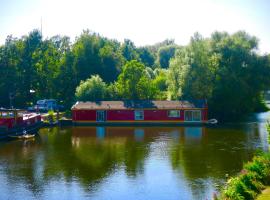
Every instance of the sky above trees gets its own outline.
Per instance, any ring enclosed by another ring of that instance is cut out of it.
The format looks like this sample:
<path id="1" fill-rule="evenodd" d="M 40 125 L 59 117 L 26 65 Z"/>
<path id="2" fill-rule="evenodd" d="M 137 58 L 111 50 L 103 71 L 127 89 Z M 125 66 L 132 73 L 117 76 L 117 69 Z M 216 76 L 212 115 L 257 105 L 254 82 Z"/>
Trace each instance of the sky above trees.
<path id="1" fill-rule="evenodd" d="M 270 32 L 269 19 L 270 1 L 264 0 L 175 0 L 87 0 L 0 0 L 0 44 L 4 43 L 6 36 L 11 34 L 17 37 L 28 34 L 32 29 L 41 27 L 41 17 L 43 26 L 42 30 L 43 36 L 50 37 L 57 34 L 70 36 L 72 40 L 81 33 L 83 29 L 88 29 L 97 32 L 106 37 L 113 38 L 122 41 L 126 38 L 131 39 L 137 45 L 144 45 L 153 44 L 168 38 L 175 39 L 176 43 L 182 45 L 186 45 L 193 34 L 198 31 L 203 35 L 207 37 L 215 30 L 224 31 L 231 33 L 241 30 L 245 30 L 252 35 L 256 35 L 260 40 L 259 48 L 261 53 L 270 53 Z"/>

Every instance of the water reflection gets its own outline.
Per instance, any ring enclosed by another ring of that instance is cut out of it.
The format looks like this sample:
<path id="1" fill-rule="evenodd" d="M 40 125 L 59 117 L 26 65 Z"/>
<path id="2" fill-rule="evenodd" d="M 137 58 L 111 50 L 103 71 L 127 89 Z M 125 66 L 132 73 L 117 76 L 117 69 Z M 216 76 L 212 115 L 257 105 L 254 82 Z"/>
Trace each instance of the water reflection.
<path id="1" fill-rule="evenodd" d="M 83 127 L 42 129 L 39 137 L 34 140 L 5 142 L 0 144 L 0 178 L 5 181 L 0 181 L 0 199 L 21 199 L 21 194 L 24 194 L 25 199 L 57 199 L 61 198 L 82 199 L 86 198 L 99 199 L 200 199 L 211 198 L 212 194 L 225 180 L 225 174 L 233 175 L 241 169 L 244 162 L 250 160 L 256 150 L 265 148 L 264 139 L 266 135 L 265 130 L 256 124 L 246 124 L 234 126 L 210 128 L 200 127 Z"/>

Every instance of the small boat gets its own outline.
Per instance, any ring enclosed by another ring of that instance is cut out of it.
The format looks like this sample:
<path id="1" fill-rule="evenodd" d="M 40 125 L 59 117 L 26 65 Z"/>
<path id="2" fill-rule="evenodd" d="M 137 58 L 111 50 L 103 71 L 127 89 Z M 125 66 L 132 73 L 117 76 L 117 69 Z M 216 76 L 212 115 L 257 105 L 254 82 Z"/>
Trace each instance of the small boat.
<path id="1" fill-rule="evenodd" d="M 211 119 L 207 121 L 208 124 L 212 124 L 213 125 L 218 123 L 218 120 L 216 119 Z"/>
<path id="2" fill-rule="evenodd" d="M 0 139 L 4 139 L 14 137 L 28 138 L 32 137 L 32 134 L 37 133 L 42 124 L 41 117 L 41 115 L 36 113 L 29 113 L 23 110 L 15 109 L 0 109 Z"/>
<path id="3" fill-rule="evenodd" d="M 27 134 L 17 135 L 9 135 L 10 138 L 15 139 L 27 139 L 34 138 L 36 134 L 29 134 L 25 133 Z"/>

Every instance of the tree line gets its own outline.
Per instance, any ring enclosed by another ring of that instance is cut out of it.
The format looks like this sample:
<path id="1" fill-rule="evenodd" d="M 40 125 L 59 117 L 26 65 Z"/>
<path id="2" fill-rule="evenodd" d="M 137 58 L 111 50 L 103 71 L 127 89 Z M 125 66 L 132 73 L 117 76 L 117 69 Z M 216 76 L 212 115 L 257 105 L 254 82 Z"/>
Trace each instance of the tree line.
<path id="1" fill-rule="evenodd" d="M 4 45 L 0 46 L 0 107 L 8 107 L 10 94 L 14 96 L 14 106 L 19 107 L 26 107 L 38 99 L 51 98 L 62 100 L 67 107 L 71 106 L 76 100 L 118 100 L 129 99 L 172 100 L 185 99 L 189 100 L 196 99 L 207 99 L 211 114 L 217 118 L 224 119 L 264 109 L 262 92 L 269 89 L 270 79 L 270 56 L 257 54 L 258 39 L 242 31 L 231 34 L 224 32 L 215 32 L 208 38 L 203 38 L 199 33 L 195 33 L 187 46 L 180 46 L 175 44 L 174 40 L 166 40 L 154 45 L 136 47 L 132 41 L 126 39 L 122 43 L 116 40 L 109 39 L 98 34 L 86 30 L 72 43 L 68 36 L 56 36 L 44 39 L 38 30 L 34 30 L 27 35 L 20 38 L 8 36 Z"/>

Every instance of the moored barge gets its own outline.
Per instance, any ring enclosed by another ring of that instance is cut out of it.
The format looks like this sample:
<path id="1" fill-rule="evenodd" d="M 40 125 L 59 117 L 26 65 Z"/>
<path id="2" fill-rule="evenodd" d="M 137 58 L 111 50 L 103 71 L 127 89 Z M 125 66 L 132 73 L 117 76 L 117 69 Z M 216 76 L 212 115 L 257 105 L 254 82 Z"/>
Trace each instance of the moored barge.
<path id="1" fill-rule="evenodd" d="M 41 119 L 41 115 L 36 113 L 28 113 L 23 110 L 15 109 L 0 109 L 0 139 L 4 139 L 9 137 L 10 136 L 15 136 L 32 133 L 36 133 L 41 126 L 42 124 Z"/>
<path id="2" fill-rule="evenodd" d="M 135 101 L 106 101 L 84 102 L 77 102 L 72 108 L 72 120 L 74 125 L 199 125 L 208 124 L 214 121 L 208 120 L 208 109 L 207 102 L 203 100 L 194 102 L 184 101 L 160 101 L 140 100 Z"/>

